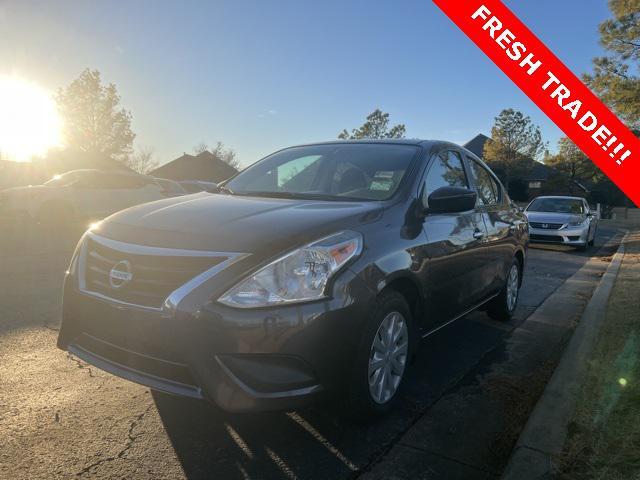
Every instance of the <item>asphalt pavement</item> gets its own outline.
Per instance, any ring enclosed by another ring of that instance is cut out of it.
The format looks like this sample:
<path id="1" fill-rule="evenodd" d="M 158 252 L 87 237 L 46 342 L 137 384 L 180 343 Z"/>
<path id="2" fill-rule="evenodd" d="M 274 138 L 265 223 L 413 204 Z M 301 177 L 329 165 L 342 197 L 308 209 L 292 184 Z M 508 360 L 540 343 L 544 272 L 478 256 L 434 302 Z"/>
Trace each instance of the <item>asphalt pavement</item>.
<path id="1" fill-rule="evenodd" d="M 297 412 L 229 415 L 206 403 L 160 394 L 102 372 L 55 348 L 60 316 L 60 296 L 63 276 L 75 240 L 61 239 L 48 232 L 9 232 L 0 228 L 0 376 L 0 478 L 24 479 L 45 478 L 302 478 L 325 479 L 356 478 L 372 470 L 394 446 L 446 394 L 501 359 L 495 348 L 591 257 L 609 257 L 616 246 L 603 250 L 599 248 L 617 232 L 603 228 L 599 229 L 595 248 L 585 254 L 557 246 L 531 248 L 516 317 L 509 323 L 494 322 L 481 312 L 472 313 L 425 339 L 405 386 L 398 407 L 390 415 L 371 425 L 354 424 L 334 405 L 324 405 Z M 472 403 L 452 415 L 473 416 L 476 406 Z M 493 464 L 498 466 L 508 458 L 509 449 L 504 447 Z M 459 435 L 459 442 L 465 443 L 465 435 Z M 446 418 L 439 427 L 446 429 Z"/>

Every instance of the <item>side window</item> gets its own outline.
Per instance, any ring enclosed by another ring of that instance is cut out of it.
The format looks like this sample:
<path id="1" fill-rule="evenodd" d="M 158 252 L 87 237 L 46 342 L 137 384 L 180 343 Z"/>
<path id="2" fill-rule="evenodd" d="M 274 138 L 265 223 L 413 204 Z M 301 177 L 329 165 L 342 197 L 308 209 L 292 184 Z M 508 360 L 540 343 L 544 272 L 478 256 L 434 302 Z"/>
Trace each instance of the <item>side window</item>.
<path id="1" fill-rule="evenodd" d="M 487 170 L 477 162 L 469 158 L 469 162 L 475 181 L 478 198 L 478 205 L 494 205 L 498 203 L 499 197 L 499 191 L 498 186 Z"/>
<path id="2" fill-rule="evenodd" d="M 134 189 L 143 188 L 152 183 L 150 180 L 143 176 L 131 175 L 113 175 L 111 180 L 111 184 L 109 188 L 118 189 Z"/>
<path id="3" fill-rule="evenodd" d="M 468 183 L 460 155 L 456 152 L 452 151 L 443 151 L 433 157 L 432 161 L 425 179 L 425 187 L 422 201 L 426 200 L 431 193 L 441 187 L 457 187 L 468 188 Z"/>

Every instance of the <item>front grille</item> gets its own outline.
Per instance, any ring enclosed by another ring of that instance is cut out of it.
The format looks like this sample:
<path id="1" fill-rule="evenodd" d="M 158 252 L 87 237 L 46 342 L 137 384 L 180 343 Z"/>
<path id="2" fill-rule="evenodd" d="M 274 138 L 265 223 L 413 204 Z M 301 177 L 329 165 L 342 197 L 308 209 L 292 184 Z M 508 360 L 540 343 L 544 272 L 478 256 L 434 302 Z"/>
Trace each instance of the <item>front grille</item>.
<path id="1" fill-rule="evenodd" d="M 557 230 L 561 228 L 564 224 L 560 223 L 556 223 L 534 222 L 529 222 L 529 224 L 532 228 L 541 229 Z"/>
<path id="2" fill-rule="evenodd" d="M 532 234 L 530 236 L 530 240 L 535 241 L 537 240 L 540 241 L 559 243 L 563 243 L 563 237 L 559 236 L 550 235 Z"/>
<path id="3" fill-rule="evenodd" d="M 134 254 L 109 247 L 100 243 L 93 238 L 87 238 L 85 258 L 85 290 L 103 295 L 116 300 L 145 307 L 161 308 L 166 298 L 175 290 L 192 278 L 227 259 L 227 257 L 197 256 L 177 256 L 150 254 L 144 254 L 144 247 L 140 248 L 141 253 Z M 130 274 L 126 279 L 112 278 L 111 271 L 118 265 L 126 265 L 123 269 L 118 266 L 117 270 L 127 270 Z"/>

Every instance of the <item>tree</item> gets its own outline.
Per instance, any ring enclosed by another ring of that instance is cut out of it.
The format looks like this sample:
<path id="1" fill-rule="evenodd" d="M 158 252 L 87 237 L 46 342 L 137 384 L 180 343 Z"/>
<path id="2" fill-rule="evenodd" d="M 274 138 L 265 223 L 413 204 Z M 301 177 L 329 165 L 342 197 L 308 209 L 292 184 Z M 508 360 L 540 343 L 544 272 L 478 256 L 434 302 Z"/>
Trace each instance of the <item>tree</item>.
<path id="1" fill-rule="evenodd" d="M 600 26 L 601 44 L 608 52 L 608 56 L 598 57 L 593 60 L 594 68 L 593 74 L 584 74 L 584 80 L 597 95 L 632 128 L 640 128 L 640 78 L 637 73 L 640 65 L 640 0 L 609 0 L 609 6 L 614 18 L 604 21 Z"/>
<path id="2" fill-rule="evenodd" d="M 218 159 L 238 170 L 242 169 L 239 161 L 236 157 L 236 152 L 231 148 L 225 148 L 223 142 L 217 141 L 214 148 L 210 148 L 205 142 L 201 142 L 194 147 L 194 153 L 197 155 L 208 151 Z"/>
<path id="3" fill-rule="evenodd" d="M 378 108 L 366 117 L 366 122 L 360 127 L 356 129 L 352 129 L 351 134 L 345 129 L 337 135 L 339 139 L 364 139 L 403 138 L 407 129 L 404 124 L 399 124 L 395 125 L 389 129 L 389 114 L 383 112 Z"/>
<path id="4" fill-rule="evenodd" d="M 114 84 L 103 85 L 99 71 L 86 69 L 68 87 L 59 89 L 56 98 L 57 104 L 60 114 L 64 121 L 63 132 L 67 146 L 93 155 L 104 156 L 120 161 L 126 162 L 128 156 L 132 151 L 132 145 L 135 135 L 131 130 L 131 112 L 119 107 L 120 97 Z"/>
<path id="5" fill-rule="evenodd" d="M 533 124 L 530 118 L 521 113 L 510 108 L 501 111 L 495 119 L 495 123 L 491 132 L 491 138 L 485 143 L 483 155 L 484 160 L 492 166 L 500 169 L 503 173 L 503 180 L 508 191 L 511 178 L 523 175 L 531 166 L 531 162 L 539 158 L 546 149 L 546 145 L 543 141 L 539 127 Z"/>
<path id="6" fill-rule="evenodd" d="M 578 182 L 581 180 L 593 180 L 597 173 L 597 169 L 592 161 L 567 137 L 562 137 L 558 142 L 558 153 L 555 155 L 550 155 L 545 158 L 545 164 L 561 172 L 573 182 Z"/>
<path id="7" fill-rule="evenodd" d="M 142 174 L 147 174 L 159 166 L 159 162 L 153 158 L 154 152 L 153 148 L 147 146 L 143 146 L 131 156 L 127 159 L 126 164 L 133 170 Z"/>
<path id="8" fill-rule="evenodd" d="M 204 142 L 201 142 L 195 146 L 194 149 L 193 148 L 195 154 L 198 155 L 204 152 L 209 150 L 209 146 Z"/>

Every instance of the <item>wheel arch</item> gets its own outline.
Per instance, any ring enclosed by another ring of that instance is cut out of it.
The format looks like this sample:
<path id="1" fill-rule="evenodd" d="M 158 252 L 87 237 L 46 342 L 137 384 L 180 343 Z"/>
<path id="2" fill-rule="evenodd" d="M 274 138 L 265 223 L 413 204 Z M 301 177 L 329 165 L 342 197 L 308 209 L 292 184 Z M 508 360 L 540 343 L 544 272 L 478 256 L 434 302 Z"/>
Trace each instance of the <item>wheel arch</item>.
<path id="1" fill-rule="evenodd" d="M 520 268 L 520 279 L 519 281 L 521 286 L 523 280 L 524 274 L 525 263 L 526 259 L 524 251 L 525 250 L 518 248 L 515 253 L 515 258 L 518 260 Z"/>
<path id="2" fill-rule="evenodd" d="M 424 297 L 421 293 L 421 289 L 417 280 L 406 274 L 399 273 L 391 277 L 379 290 L 378 295 L 382 294 L 387 291 L 392 290 L 402 294 L 409 306 L 413 318 L 417 325 L 419 325 L 424 311 Z"/>

